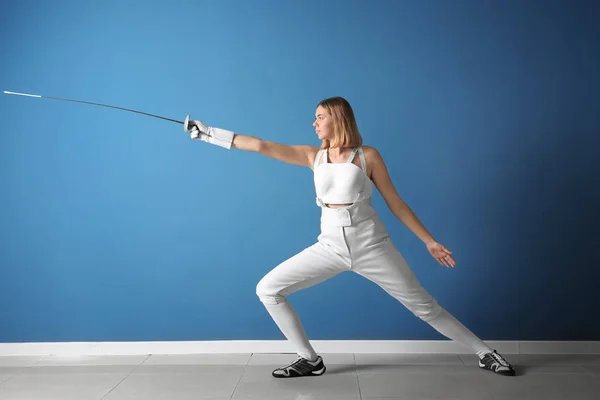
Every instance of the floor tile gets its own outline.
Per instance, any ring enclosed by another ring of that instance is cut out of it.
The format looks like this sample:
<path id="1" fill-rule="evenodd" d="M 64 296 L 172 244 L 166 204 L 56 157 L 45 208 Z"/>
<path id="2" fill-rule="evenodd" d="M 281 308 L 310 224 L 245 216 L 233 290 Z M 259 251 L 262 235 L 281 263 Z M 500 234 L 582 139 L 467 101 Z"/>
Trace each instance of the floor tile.
<path id="1" fill-rule="evenodd" d="M 558 399 L 597 400 L 600 392 L 600 387 L 592 375 L 583 375 L 567 374 L 563 375 L 555 374 L 533 374 L 511 377 L 505 377 L 490 373 L 481 378 L 481 382 L 489 391 L 493 395 L 495 400 L 498 398 L 511 398 L 516 399 L 521 398 Z"/>
<path id="2" fill-rule="evenodd" d="M 580 374 L 589 374 L 590 372 L 585 370 L 585 368 L 581 366 L 557 365 L 556 366 L 550 365 L 518 365 L 514 367 L 516 374 Z"/>
<path id="3" fill-rule="evenodd" d="M 127 376 L 137 368 L 140 366 L 135 365 L 83 365 L 79 366 L 75 365 L 63 365 L 59 366 L 43 366 L 26 368 L 21 370 L 19 374 L 24 375 L 71 375 L 76 376 L 80 375 L 101 374 L 107 374 L 120 375 L 124 378 Z"/>
<path id="4" fill-rule="evenodd" d="M 583 369 L 589 373 L 593 374 L 594 375 L 600 375 L 600 366 L 586 365 L 587 366 L 582 366 Z"/>
<path id="5" fill-rule="evenodd" d="M 50 373 L 46 374 L 20 374 L 12 377 L 0 385 L 0 399 L 5 400 L 98 400 L 118 384 L 123 378 L 123 374 L 99 373 L 101 374 L 87 373 L 76 374 L 68 373 L 65 374 Z"/>
<path id="6" fill-rule="evenodd" d="M 196 365 L 192 364 L 184 365 L 145 365 L 140 366 L 135 369 L 135 373 L 160 374 L 199 374 L 208 375 L 212 374 L 216 375 L 225 374 L 233 374 L 241 377 L 245 370 L 246 366 L 242 365 Z"/>
<path id="7" fill-rule="evenodd" d="M 577 365 L 581 366 L 594 365 L 600 365 L 600 354 L 559 354 L 555 355 L 549 354 L 543 354 L 539 355 L 533 354 L 519 354 L 517 358 L 518 363 L 522 365 Z"/>
<path id="8" fill-rule="evenodd" d="M 324 397 L 320 394 L 302 393 L 296 393 L 292 395 L 285 397 L 285 399 L 298 400 L 361 400 L 361 397 L 337 396 L 332 396 Z M 259 398 L 262 400 L 282 400 L 282 396 L 272 396 L 266 395 Z M 256 397 L 234 397 L 233 400 L 256 400 Z M 389 399 L 376 399 L 379 400 L 391 400 Z"/>
<path id="9" fill-rule="evenodd" d="M 339 400 L 351 398 L 360 398 L 357 378 L 355 374 L 336 374 L 317 376 L 293 378 L 274 378 L 269 374 L 256 374 L 251 371 L 244 374 L 236 389 L 232 399 L 249 398 L 262 400 L 268 397 L 272 397 L 281 400 L 291 400 L 304 399 Z"/>
<path id="10" fill-rule="evenodd" d="M 415 397 L 414 395 L 409 397 L 362 397 L 362 400 L 479 400 L 479 397 L 449 397 L 445 396 L 439 397 L 433 397 L 429 396 L 423 397 L 419 396 Z M 491 399 L 491 397 L 484 396 L 482 399 Z M 517 400 L 516 398 L 511 400 Z M 517 399 L 520 400 L 522 399 Z"/>
<path id="11" fill-rule="evenodd" d="M 36 366 L 80 366 L 115 365 L 141 365 L 150 355 L 110 356 L 84 355 L 86 356 L 49 356 L 41 357 L 35 365 Z"/>
<path id="12" fill-rule="evenodd" d="M 478 367 L 459 365 L 402 365 L 380 364 L 367 364 L 363 365 L 357 365 L 357 374 L 403 374 L 418 373 L 441 374 L 470 374 L 477 373 Z"/>
<path id="13" fill-rule="evenodd" d="M 5 381 L 18 374 L 21 373 L 22 369 L 23 370 L 27 368 L 9 367 L 0 367 L 0 384 Z"/>
<path id="14" fill-rule="evenodd" d="M 0 367 L 26 367 L 31 366 L 37 363 L 37 361 L 42 357 L 38 356 L 0 356 Z"/>
<path id="15" fill-rule="evenodd" d="M 357 365 L 456 365 L 463 366 L 464 364 L 458 355 L 450 354 L 389 354 L 356 354 L 355 356 Z"/>
<path id="16" fill-rule="evenodd" d="M 250 353 L 246 354 L 180 354 L 168 355 L 162 354 L 149 356 L 143 365 L 241 365 L 243 366 L 247 364 L 250 359 L 251 355 Z"/>
<path id="17" fill-rule="evenodd" d="M 486 399 L 493 399 L 486 387 L 480 381 L 480 374 L 441 374 L 434 377 L 429 373 L 412 373 L 410 374 L 358 374 L 360 389 L 363 398 L 374 397 L 425 398 L 439 398 Z"/>
<path id="18" fill-rule="evenodd" d="M 183 400 L 223 398 L 229 398 L 233 392 L 240 378 L 237 374 L 225 374 L 221 375 L 186 373 L 148 373 L 135 371 L 106 396 L 103 400 Z"/>

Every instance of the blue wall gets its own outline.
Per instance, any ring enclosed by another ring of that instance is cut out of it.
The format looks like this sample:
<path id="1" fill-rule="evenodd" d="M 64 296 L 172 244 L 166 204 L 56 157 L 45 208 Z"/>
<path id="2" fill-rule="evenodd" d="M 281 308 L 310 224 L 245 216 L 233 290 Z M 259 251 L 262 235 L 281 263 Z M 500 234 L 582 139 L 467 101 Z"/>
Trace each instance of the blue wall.
<path id="1" fill-rule="evenodd" d="M 454 252 L 457 268 L 445 269 L 430 256 L 422 242 L 392 214 L 378 192 L 372 199 L 395 243 L 426 288 L 446 308 L 484 340 L 600 340 L 598 267 L 600 183 L 599 12 L 592 2 L 460 1 L 327 1 L 279 2 L 273 1 L 134 2 L 4 2 L 0 14 L 0 89 L 113 104 L 183 120 L 188 113 L 207 124 L 286 144 L 320 144 L 311 125 L 317 103 L 328 96 L 343 96 L 351 102 L 365 143 L 381 151 L 397 190 L 433 235 Z M 224 149 L 191 139 L 174 123 L 101 107 L 3 94 L 0 98 L 0 342 L 59 341 L 268 340 L 284 339 L 255 294 L 256 283 L 272 268 L 316 241 L 320 227 L 311 171 L 250 152 Z M 311 339 L 444 339 L 374 284 L 350 272 L 288 297 L 302 318 Z"/>

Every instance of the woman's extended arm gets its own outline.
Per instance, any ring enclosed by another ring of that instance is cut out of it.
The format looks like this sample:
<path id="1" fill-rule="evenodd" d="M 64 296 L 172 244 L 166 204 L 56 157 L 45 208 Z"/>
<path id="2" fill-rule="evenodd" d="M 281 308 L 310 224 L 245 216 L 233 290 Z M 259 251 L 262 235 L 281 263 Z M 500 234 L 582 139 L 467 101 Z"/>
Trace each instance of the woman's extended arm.
<path id="1" fill-rule="evenodd" d="M 232 147 L 242 150 L 256 152 L 260 152 L 263 141 L 259 138 L 251 136 L 244 135 L 238 134 L 234 134 L 233 142 L 232 143 Z"/>
<path id="2" fill-rule="evenodd" d="M 303 166 L 310 166 L 314 157 L 312 154 L 312 147 L 308 145 L 286 145 L 270 141 L 266 141 L 256 137 L 244 135 L 235 134 L 232 143 L 232 147 L 242 150 L 257 152 L 261 154 L 286 163 Z"/>
<path id="3" fill-rule="evenodd" d="M 219 128 L 209 127 L 198 120 L 190 120 L 189 130 L 192 139 L 197 139 L 229 149 L 235 148 L 259 153 L 286 163 L 308 167 L 312 167 L 312 161 L 316 153 L 314 147 L 307 145 L 286 145 L 270 141 L 266 141 L 256 137 L 239 134 Z"/>

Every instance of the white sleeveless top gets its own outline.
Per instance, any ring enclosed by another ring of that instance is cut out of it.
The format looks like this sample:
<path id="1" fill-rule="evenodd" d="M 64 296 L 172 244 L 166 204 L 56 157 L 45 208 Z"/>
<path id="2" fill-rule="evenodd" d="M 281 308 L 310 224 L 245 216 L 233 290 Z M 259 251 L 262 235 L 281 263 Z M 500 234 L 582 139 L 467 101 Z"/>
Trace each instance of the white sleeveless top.
<path id="1" fill-rule="evenodd" d="M 314 179 L 317 204 L 324 208 L 326 204 L 346 204 L 359 202 L 371 198 L 372 194 L 372 184 L 367 174 L 366 163 L 362 147 L 354 148 L 347 162 L 343 163 L 332 163 L 328 162 L 327 149 L 320 149 L 315 157 L 314 166 Z M 357 151 L 359 152 L 362 168 L 352 162 Z M 319 161 L 324 153 L 325 159 L 323 163 L 319 164 Z"/>

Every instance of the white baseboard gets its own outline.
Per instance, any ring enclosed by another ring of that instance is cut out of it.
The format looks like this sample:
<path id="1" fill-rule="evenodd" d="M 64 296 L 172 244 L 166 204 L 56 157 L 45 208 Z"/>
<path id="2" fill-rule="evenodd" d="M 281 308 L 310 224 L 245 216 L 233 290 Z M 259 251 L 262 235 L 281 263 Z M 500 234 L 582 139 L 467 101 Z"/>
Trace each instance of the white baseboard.
<path id="1" fill-rule="evenodd" d="M 235 340 L 233 341 L 190 341 L 136 342 L 59 342 L 37 343 L 0 343 L 0 356 L 38 356 L 115 355 L 170 354 L 232 354 L 255 353 L 295 353 L 290 341 L 280 340 L 253 341 Z M 423 353 L 446 354 L 471 354 L 472 352 L 452 341 L 380 340 L 312 340 L 311 343 L 318 353 Z M 487 345 L 503 354 L 600 354 L 600 341 L 484 341 Z"/>

